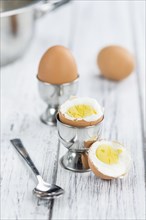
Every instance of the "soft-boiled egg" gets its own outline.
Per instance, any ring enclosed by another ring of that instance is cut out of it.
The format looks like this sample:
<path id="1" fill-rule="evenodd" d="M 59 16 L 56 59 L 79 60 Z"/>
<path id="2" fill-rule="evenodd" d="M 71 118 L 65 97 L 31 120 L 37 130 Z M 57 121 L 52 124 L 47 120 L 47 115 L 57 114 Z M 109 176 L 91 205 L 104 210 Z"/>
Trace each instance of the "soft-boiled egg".
<path id="1" fill-rule="evenodd" d="M 88 155 L 88 162 L 91 169 L 97 177 L 101 178 L 102 179 L 111 179 L 118 178 L 122 177 L 127 174 L 131 164 L 131 158 L 128 152 L 123 146 L 123 145 L 117 142 L 101 140 L 102 141 L 97 141 L 90 147 Z"/>
<path id="2" fill-rule="evenodd" d="M 77 98 L 76 97 L 68 100 L 63 104 L 60 106 L 59 113 L 59 117 L 60 121 L 68 125 L 74 126 L 77 127 L 84 127 L 88 126 L 95 125 L 102 121 L 104 116 L 102 107 L 101 107 L 95 99 L 87 97 L 83 97 Z"/>

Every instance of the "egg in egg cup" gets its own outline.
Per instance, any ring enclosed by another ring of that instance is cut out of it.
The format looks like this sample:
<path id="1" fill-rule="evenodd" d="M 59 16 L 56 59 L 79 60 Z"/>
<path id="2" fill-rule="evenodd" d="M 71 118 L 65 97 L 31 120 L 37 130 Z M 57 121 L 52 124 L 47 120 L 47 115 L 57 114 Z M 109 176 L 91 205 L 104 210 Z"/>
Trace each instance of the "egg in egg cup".
<path id="1" fill-rule="evenodd" d="M 39 64 L 37 77 L 38 81 L 38 87 L 41 98 L 45 101 L 48 106 L 46 110 L 41 116 L 41 121 L 46 124 L 49 125 L 56 125 L 56 114 L 58 111 L 59 106 L 71 96 L 77 95 L 76 94 L 78 86 L 78 80 L 79 78 L 77 66 L 74 57 L 69 49 L 63 46 L 57 45 L 48 49 L 43 55 L 41 59 Z"/>
<path id="2" fill-rule="evenodd" d="M 59 112 L 57 115 L 57 121 L 58 135 L 61 142 L 68 150 L 66 154 L 61 158 L 61 165 L 66 169 L 77 172 L 86 172 L 91 170 L 88 164 L 88 155 L 89 146 L 95 141 L 100 139 L 102 129 L 102 125 L 104 117 L 102 109 L 95 99 L 87 98 L 73 98 L 68 100 L 60 106 Z"/>

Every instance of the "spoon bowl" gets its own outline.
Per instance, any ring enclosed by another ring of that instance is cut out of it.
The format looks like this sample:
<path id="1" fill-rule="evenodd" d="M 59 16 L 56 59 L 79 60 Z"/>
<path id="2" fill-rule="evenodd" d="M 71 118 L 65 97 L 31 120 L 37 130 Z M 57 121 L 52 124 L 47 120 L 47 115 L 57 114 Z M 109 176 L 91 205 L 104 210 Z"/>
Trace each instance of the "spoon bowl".
<path id="1" fill-rule="evenodd" d="M 37 179 L 38 179 L 38 184 L 33 190 L 33 192 L 37 197 L 45 199 L 45 198 L 47 199 L 51 198 L 51 199 L 59 196 L 63 194 L 64 192 L 64 190 L 60 187 L 54 184 L 50 184 L 46 182 L 39 176 Z"/>
<path id="2" fill-rule="evenodd" d="M 24 147 L 20 139 L 14 139 L 10 141 L 16 149 L 23 158 L 27 163 L 30 167 L 35 175 L 38 181 L 38 185 L 34 188 L 33 192 L 38 198 L 45 199 L 52 199 L 57 197 L 63 194 L 64 192 L 64 190 L 60 187 L 54 184 L 50 184 L 44 181 L 39 173 L 39 172 L 35 166 L 28 153 Z"/>

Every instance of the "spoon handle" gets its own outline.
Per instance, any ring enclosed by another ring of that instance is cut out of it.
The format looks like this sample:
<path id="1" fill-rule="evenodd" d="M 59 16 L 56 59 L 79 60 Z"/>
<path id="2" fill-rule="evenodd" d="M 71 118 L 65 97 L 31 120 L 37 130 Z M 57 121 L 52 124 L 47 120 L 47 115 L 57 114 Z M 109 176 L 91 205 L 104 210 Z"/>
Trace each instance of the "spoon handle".
<path id="1" fill-rule="evenodd" d="M 20 139 L 13 139 L 9 141 L 12 143 L 12 144 L 16 149 L 19 153 L 24 159 L 31 168 L 34 173 L 36 176 L 40 175 L 39 172 L 35 166 L 28 153 L 22 143 Z"/>

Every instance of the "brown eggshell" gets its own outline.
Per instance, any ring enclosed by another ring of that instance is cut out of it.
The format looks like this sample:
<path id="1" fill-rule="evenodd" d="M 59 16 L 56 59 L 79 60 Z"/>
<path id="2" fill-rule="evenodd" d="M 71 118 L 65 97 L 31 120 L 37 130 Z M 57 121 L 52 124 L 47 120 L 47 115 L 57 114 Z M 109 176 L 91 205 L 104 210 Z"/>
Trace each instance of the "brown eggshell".
<path id="1" fill-rule="evenodd" d="M 71 82 L 78 78 L 78 72 L 76 63 L 74 58 L 69 49 L 64 47 L 65 46 L 54 46 L 50 48 L 49 48 L 42 57 L 39 64 L 38 73 L 38 79 L 44 82 L 52 84 L 62 84 Z"/>
<path id="2" fill-rule="evenodd" d="M 102 179 L 109 180 L 113 179 L 116 177 L 107 176 L 103 174 L 95 167 L 93 163 L 88 156 L 88 162 L 89 166 L 94 174 L 98 177 Z"/>
<path id="3" fill-rule="evenodd" d="M 88 162 L 88 155 L 85 153 L 81 155 L 81 157 L 82 163 L 85 169 L 89 169 L 90 168 Z"/>
<path id="4" fill-rule="evenodd" d="M 123 79 L 132 73 L 134 69 L 135 65 L 134 57 L 132 56 L 128 50 L 122 47 L 118 46 L 110 46 L 103 48 L 98 55 L 97 60 L 98 65 L 101 72 L 105 78 L 112 80 L 118 81 Z"/>
<path id="5" fill-rule="evenodd" d="M 88 122 L 84 120 L 73 120 L 67 119 L 59 110 L 59 118 L 62 123 L 75 127 L 85 127 L 95 125 L 99 123 L 103 120 L 104 116 L 103 116 L 97 120 L 96 121 L 92 121 Z"/>
<path id="6" fill-rule="evenodd" d="M 97 136 L 96 138 L 92 138 L 88 140 L 84 141 L 84 147 L 86 148 L 90 148 L 90 147 L 93 143 L 97 141 Z"/>
<path id="7" fill-rule="evenodd" d="M 90 158 L 88 156 L 88 163 L 90 168 L 95 175 L 101 179 L 109 180 L 116 179 L 122 177 L 126 175 L 126 173 L 118 177 L 113 177 L 105 175 L 98 170 L 94 165 Z"/>

